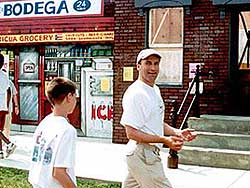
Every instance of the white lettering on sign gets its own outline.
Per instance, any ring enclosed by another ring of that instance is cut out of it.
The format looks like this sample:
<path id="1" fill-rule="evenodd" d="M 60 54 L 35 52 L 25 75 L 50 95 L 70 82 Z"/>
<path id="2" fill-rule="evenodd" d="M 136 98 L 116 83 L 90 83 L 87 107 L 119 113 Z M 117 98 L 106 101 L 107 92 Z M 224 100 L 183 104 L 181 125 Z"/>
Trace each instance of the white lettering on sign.
<path id="1" fill-rule="evenodd" d="M 103 13 L 103 8 L 104 4 L 103 0 L 45 0 L 43 1 L 39 0 L 32 0 L 28 1 L 24 1 L 6 2 L 1 2 L 0 5 L 0 18 L 11 18 L 32 17 L 55 16 L 64 16 L 69 15 L 67 16 L 78 15 L 100 15 L 100 17 Z"/>

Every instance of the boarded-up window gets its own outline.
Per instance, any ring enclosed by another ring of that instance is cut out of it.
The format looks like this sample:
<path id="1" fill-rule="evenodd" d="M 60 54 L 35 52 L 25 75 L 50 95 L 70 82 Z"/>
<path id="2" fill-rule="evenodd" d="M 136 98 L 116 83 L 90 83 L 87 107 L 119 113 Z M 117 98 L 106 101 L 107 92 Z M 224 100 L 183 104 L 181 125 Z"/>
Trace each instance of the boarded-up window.
<path id="1" fill-rule="evenodd" d="M 164 85 L 182 85 L 183 63 L 183 8 L 166 8 L 162 9 L 150 9 L 149 34 L 149 46 L 159 51 L 163 57 L 160 66 L 160 72 L 157 80 L 157 84 Z"/>
<path id="2" fill-rule="evenodd" d="M 248 52 L 247 52 L 250 47 L 250 46 L 247 45 L 247 34 L 248 30 L 250 33 L 250 12 L 241 12 L 242 18 L 240 15 L 239 18 L 239 52 L 238 60 L 240 63 L 241 59 L 242 58 L 243 58 L 242 60 L 241 69 L 250 69 L 250 67 L 247 67 L 247 58 L 249 58 L 249 64 L 250 62 L 250 52 L 248 56 Z M 243 21 L 245 23 L 246 29 L 244 26 Z"/>

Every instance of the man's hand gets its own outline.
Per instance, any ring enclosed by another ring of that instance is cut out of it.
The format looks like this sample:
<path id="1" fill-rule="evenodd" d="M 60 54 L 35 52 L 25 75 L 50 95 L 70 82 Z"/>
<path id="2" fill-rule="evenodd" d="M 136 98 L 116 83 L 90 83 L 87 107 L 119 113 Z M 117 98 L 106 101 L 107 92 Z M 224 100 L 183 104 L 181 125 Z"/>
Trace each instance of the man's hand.
<path id="1" fill-rule="evenodd" d="M 185 141 L 190 141 L 194 140 L 197 136 L 197 131 L 196 133 L 194 129 L 184 129 L 183 131 L 182 129 L 178 136 L 182 137 Z"/>
<path id="2" fill-rule="evenodd" d="M 177 151 L 181 150 L 182 147 L 184 143 L 184 139 L 182 137 L 178 136 L 171 136 L 169 137 L 164 137 L 163 141 L 165 141 L 162 143 L 166 144 L 169 148 L 174 150 Z"/>

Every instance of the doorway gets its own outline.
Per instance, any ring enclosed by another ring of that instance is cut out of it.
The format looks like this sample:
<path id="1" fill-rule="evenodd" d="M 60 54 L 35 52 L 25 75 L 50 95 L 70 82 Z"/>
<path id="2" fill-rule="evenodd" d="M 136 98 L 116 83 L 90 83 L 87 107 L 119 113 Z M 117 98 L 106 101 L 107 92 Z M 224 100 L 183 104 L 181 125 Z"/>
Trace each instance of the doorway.
<path id="1" fill-rule="evenodd" d="M 238 8 L 231 11 L 231 35 L 230 60 L 231 58 L 230 65 L 231 69 L 230 70 L 231 75 L 230 78 L 232 85 L 232 97 L 233 95 L 232 101 L 234 114 L 239 115 L 246 116 L 250 116 L 250 9 L 247 10 L 245 9 Z"/>
<path id="2" fill-rule="evenodd" d="M 26 122 L 31 122 L 31 121 L 35 122 L 35 123 L 39 121 L 39 89 L 41 82 L 39 78 L 39 54 L 36 50 L 35 48 L 25 47 L 20 49 L 19 58 L 18 82 L 19 87 L 20 113 L 20 120 Z"/>

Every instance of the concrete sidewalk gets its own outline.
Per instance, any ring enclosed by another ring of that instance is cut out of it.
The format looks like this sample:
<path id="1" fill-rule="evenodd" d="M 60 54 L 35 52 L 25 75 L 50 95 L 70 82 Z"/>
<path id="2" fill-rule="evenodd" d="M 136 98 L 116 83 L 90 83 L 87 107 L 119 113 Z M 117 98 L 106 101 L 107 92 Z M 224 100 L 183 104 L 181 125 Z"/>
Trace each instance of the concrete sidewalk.
<path id="1" fill-rule="evenodd" d="M 76 176 L 85 178 L 103 180 L 121 182 L 125 178 L 127 170 L 124 155 L 125 145 L 119 144 L 112 144 L 110 140 L 85 138 L 86 137 L 79 137 L 77 143 Z M 164 149 L 161 153 L 166 173 L 173 186 L 176 188 L 249 188 L 250 171 L 249 171 L 215 168 L 183 165 L 179 165 L 179 169 L 167 169 L 167 160 L 168 150 Z M 0 166 L 13 167 L 27 170 L 29 166 L 29 160 L 31 145 L 32 134 L 24 133 L 12 133 L 11 138 L 18 146 L 14 154 L 11 155 L 8 159 L 0 160 Z"/>

